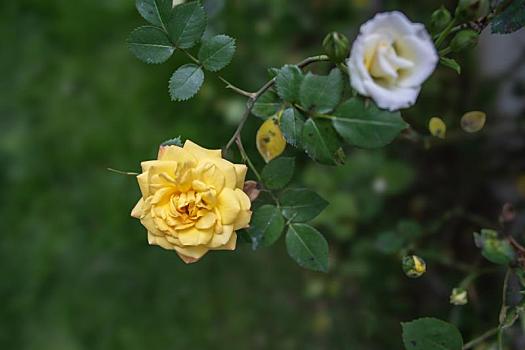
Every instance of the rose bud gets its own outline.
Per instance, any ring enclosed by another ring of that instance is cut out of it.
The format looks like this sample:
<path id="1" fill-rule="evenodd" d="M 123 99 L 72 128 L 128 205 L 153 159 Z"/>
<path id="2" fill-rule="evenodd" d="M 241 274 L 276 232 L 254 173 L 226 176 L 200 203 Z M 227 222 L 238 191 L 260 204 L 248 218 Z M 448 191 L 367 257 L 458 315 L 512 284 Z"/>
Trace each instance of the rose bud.
<path id="1" fill-rule="evenodd" d="M 337 32 L 332 32 L 327 35 L 323 41 L 323 46 L 325 53 L 329 56 L 332 61 L 336 63 L 340 63 L 344 61 L 347 57 L 350 49 L 349 42 L 345 35 Z"/>

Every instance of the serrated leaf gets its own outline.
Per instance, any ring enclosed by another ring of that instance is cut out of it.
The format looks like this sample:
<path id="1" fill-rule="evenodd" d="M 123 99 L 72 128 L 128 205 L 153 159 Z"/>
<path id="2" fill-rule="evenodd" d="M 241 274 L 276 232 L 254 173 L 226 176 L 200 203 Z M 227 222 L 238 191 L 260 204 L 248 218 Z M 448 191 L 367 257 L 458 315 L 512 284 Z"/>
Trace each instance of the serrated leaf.
<path id="1" fill-rule="evenodd" d="M 263 169 L 261 173 L 262 179 L 265 187 L 271 190 L 275 190 L 284 188 L 290 181 L 293 175 L 295 166 L 295 158 L 291 157 L 281 157 L 273 160 L 266 165 Z"/>
<path id="2" fill-rule="evenodd" d="M 131 33 L 127 41 L 129 49 L 137 58 L 146 63 L 151 64 L 157 64 L 165 62 L 173 53 L 175 49 L 167 36 L 161 29 L 151 26 L 144 26 L 136 29 Z"/>
<path id="3" fill-rule="evenodd" d="M 457 61 L 451 58 L 441 57 L 440 58 L 440 62 L 442 65 L 452 69 L 458 74 L 461 74 L 461 67 Z"/>
<path id="4" fill-rule="evenodd" d="M 273 159 L 276 158 L 283 153 L 286 147 L 286 142 L 280 130 L 277 118 L 270 118 L 265 121 L 260 127 L 257 132 L 256 137 L 256 145 L 258 150 L 260 154 L 267 163 Z"/>
<path id="5" fill-rule="evenodd" d="M 282 102 L 274 91 L 269 90 L 262 94 L 260 98 L 256 101 L 252 109 L 252 113 L 256 116 L 262 119 L 266 119 L 277 114 L 282 107 Z"/>
<path id="6" fill-rule="evenodd" d="M 198 0 L 178 5 L 173 9 L 173 14 L 168 24 L 168 34 L 176 47 L 185 49 L 193 47 L 201 38 L 206 28 L 207 20 L 205 11 Z"/>
<path id="7" fill-rule="evenodd" d="M 220 70 L 229 64 L 233 57 L 236 48 L 234 39 L 226 35 L 218 35 L 211 38 L 204 40 L 198 54 L 199 60 L 205 69 L 215 72 Z"/>
<path id="8" fill-rule="evenodd" d="M 261 246 L 270 246 L 278 240 L 284 229 L 285 223 L 284 219 L 279 209 L 273 205 L 264 205 L 256 209 L 251 220 L 250 228 L 247 230 L 250 234 L 253 249 L 257 249 Z"/>
<path id="9" fill-rule="evenodd" d="M 276 77 L 275 83 L 277 92 L 280 97 L 285 100 L 293 103 L 298 101 L 300 92 L 301 84 L 303 80 L 304 76 L 300 68 L 294 65 L 286 65 L 280 69 Z"/>
<path id="10" fill-rule="evenodd" d="M 280 119 L 280 127 L 283 134 L 287 142 L 291 145 L 298 148 L 301 144 L 302 134 L 303 133 L 304 121 L 302 117 L 298 111 L 293 108 L 287 108 L 283 113 Z"/>
<path id="11" fill-rule="evenodd" d="M 379 109 L 375 104 L 370 102 L 367 106 L 363 100 L 356 98 L 352 98 L 341 105 L 334 114 L 332 121 L 334 127 L 341 137 L 347 142 L 355 146 L 366 148 L 377 148 L 385 146 L 394 140 L 401 131 L 408 126 L 401 117 L 400 112 L 391 112 Z"/>
<path id="12" fill-rule="evenodd" d="M 176 137 L 165 141 L 160 145 L 161 147 L 166 146 L 176 146 L 183 147 L 183 143 L 180 135 Z"/>
<path id="13" fill-rule="evenodd" d="M 195 95 L 201 87 L 204 80 L 204 74 L 201 68 L 194 64 L 187 64 L 178 68 L 171 77 L 169 84 L 169 90 L 172 100 L 177 101 L 182 101 L 187 100 Z"/>
<path id="14" fill-rule="evenodd" d="M 286 245 L 288 253 L 301 267 L 316 271 L 324 272 L 328 272 L 328 252 L 329 254 L 328 244 L 325 238 L 314 228 L 306 224 L 291 224 L 286 235 Z"/>
<path id="15" fill-rule="evenodd" d="M 306 222 L 315 218 L 325 209 L 328 204 L 329 203 L 316 193 L 308 189 L 290 189 L 284 192 L 283 192 L 280 198 L 281 208 L 284 217 L 293 222 Z"/>
<path id="16" fill-rule="evenodd" d="M 138 11 L 145 20 L 154 25 L 163 28 L 165 31 L 172 14 L 172 7 L 173 5 L 172 0 L 136 0 L 136 7 Z"/>
<path id="17" fill-rule="evenodd" d="M 340 69 L 334 68 L 328 76 L 321 76 L 309 73 L 305 76 L 301 84 L 300 91 L 300 101 L 302 106 L 306 109 L 322 113 L 327 113 L 333 110 L 338 104 L 340 102 L 343 89 L 343 81 Z"/>
<path id="18" fill-rule="evenodd" d="M 315 119 L 309 118 L 304 125 L 302 136 L 302 145 L 308 155 L 314 160 L 320 163 L 331 165 L 336 165 L 344 163 L 345 155 L 337 135 L 329 120 L 324 120 L 317 118 Z"/>
<path id="19" fill-rule="evenodd" d="M 514 0 L 506 9 L 497 15 L 492 19 L 492 23 L 491 27 L 492 33 L 505 34 L 514 32 L 520 29 L 525 26 L 525 0 Z"/>
<path id="20" fill-rule="evenodd" d="M 406 350 L 461 350 L 463 346 L 463 342 L 461 334 L 457 328 L 451 324 L 435 318 L 421 318 L 410 322 L 402 323 L 403 335 L 403 340 Z"/>

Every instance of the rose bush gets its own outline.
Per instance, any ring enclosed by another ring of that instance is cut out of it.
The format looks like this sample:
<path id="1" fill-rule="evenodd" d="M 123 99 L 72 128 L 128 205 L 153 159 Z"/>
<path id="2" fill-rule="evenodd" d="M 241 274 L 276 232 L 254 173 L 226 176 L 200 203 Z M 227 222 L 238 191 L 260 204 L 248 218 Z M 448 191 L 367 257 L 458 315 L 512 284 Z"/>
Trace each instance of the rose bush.
<path id="1" fill-rule="evenodd" d="M 183 147 L 173 145 L 160 147 L 157 160 L 141 162 L 142 172 L 137 178 L 142 195 L 131 214 L 134 218 L 138 218 L 148 231 L 148 240 L 150 244 L 160 246 L 165 249 L 175 250 L 186 263 L 195 262 L 210 250 L 235 250 L 237 236 L 235 230 L 247 227 L 251 218 L 251 201 L 242 190 L 247 169 L 245 165 L 235 164 L 221 158 L 221 150 L 208 150 L 190 141 L 186 141 Z"/>
<path id="2" fill-rule="evenodd" d="M 431 38 L 423 25 L 418 23 L 413 23 L 403 14 L 398 11 L 378 14 L 361 26 L 360 33 L 354 42 L 348 62 L 352 87 L 362 95 L 371 97 L 380 108 L 387 109 L 391 111 L 409 107 L 415 103 L 423 82 L 432 74 L 438 61 L 438 55 Z"/>

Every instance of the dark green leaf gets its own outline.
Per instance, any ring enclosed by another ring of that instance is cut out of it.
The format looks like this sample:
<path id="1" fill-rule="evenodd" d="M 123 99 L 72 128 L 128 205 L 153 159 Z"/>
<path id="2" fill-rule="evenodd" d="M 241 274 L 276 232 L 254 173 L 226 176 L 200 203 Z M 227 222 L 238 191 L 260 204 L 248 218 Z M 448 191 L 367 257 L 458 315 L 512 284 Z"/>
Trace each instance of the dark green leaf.
<path id="1" fill-rule="evenodd" d="M 274 190 L 283 188 L 288 184 L 292 177 L 294 172 L 295 163 L 295 159 L 291 157 L 281 157 L 273 160 L 268 163 L 263 169 L 261 175 L 265 186 L 269 189 Z"/>
<path id="2" fill-rule="evenodd" d="M 192 48 L 201 38 L 206 28 L 207 21 L 205 11 L 198 1 L 193 1 L 191 2 L 181 4 L 175 7 L 173 15 L 168 24 L 168 32 L 171 39 L 177 48 Z"/>
<path id="3" fill-rule="evenodd" d="M 328 204 L 325 200 L 316 193 L 307 189 L 289 189 L 282 194 L 280 199 L 281 209 L 284 217 L 293 222 L 306 222 L 316 217 L 325 209 Z"/>
<path id="4" fill-rule="evenodd" d="M 306 109 L 315 111 L 321 113 L 327 113 L 333 110 L 340 101 L 343 88 L 343 82 L 340 70 L 336 68 L 332 70 L 328 76 L 321 76 L 309 73 L 303 79 L 300 89 L 300 101 L 302 106 Z"/>
<path id="5" fill-rule="evenodd" d="M 233 57 L 236 48 L 234 39 L 225 35 L 218 35 L 211 38 L 204 40 L 198 54 L 199 61 L 200 61 L 204 68 L 210 71 L 219 71 L 230 63 Z"/>
<path id="6" fill-rule="evenodd" d="M 331 165 L 336 165 L 344 163 L 345 155 L 337 134 L 329 121 L 320 119 L 313 119 L 309 118 L 303 126 L 302 141 L 303 147 L 308 155 L 314 160 L 321 163 Z"/>
<path id="7" fill-rule="evenodd" d="M 393 254 L 399 252 L 403 247 L 405 243 L 405 239 L 396 232 L 394 231 L 388 231 L 380 234 L 377 238 L 375 244 L 378 250 L 386 254 Z"/>
<path id="8" fill-rule="evenodd" d="M 491 27 L 492 33 L 505 34 L 514 32 L 520 29 L 525 26 L 525 0 L 514 0 L 507 8 L 496 16 L 492 21 L 492 25 Z"/>
<path id="9" fill-rule="evenodd" d="M 287 65 L 280 69 L 280 70 L 276 77 L 276 88 L 277 92 L 281 98 L 289 102 L 297 102 L 299 99 L 299 95 L 302 81 L 304 77 L 302 71 L 297 66 L 293 65 Z"/>
<path id="10" fill-rule="evenodd" d="M 164 62 L 172 55 L 175 49 L 170 42 L 169 39 L 162 30 L 152 26 L 144 26 L 136 29 L 131 33 L 127 41 L 130 50 L 137 58 L 146 63 L 151 64 L 156 64 Z"/>
<path id="11" fill-rule="evenodd" d="M 440 62 L 442 65 L 452 69 L 458 74 L 461 74 L 461 68 L 457 61 L 451 58 L 441 57 L 440 58 Z"/>
<path id="12" fill-rule="evenodd" d="M 282 102 L 276 93 L 270 90 L 262 95 L 257 101 L 254 105 L 252 112 L 255 116 L 260 117 L 258 118 L 266 119 L 276 114 L 280 110 L 282 106 Z"/>
<path id="13" fill-rule="evenodd" d="M 293 108 L 287 108 L 283 113 L 280 119 L 280 128 L 287 142 L 291 145 L 298 148 L 301 144 L 302 134 L 303 133 L 304 121 L 299 112 Z"/>
<path id="14" fill-rule="evenodd" d="M 172 0 L 136 0 L 136 7 L 141 16 L 145 19 L 150 23 L 154 25 L 163 28 L 165 31 L 168 23 L 171 17 L 173 4 Z"/>
<path id="15" fill-rule="evenodd" d="M 255 210 L 251 222 L 250 227 L 248 230 L 251 236 L 253 249 L 256 249 L 261 246 L 270 246 L 280 237 L 285 225 L 284 219 L 279 209 L 273 205 L 263 205 Z"/>
<path id="16" fill-rule="evenodd" d="M 462 337 L 458 329 L 452 324 L 433 318 L 421 318 L 416 320 L 402 324 L 404 345 L 406 350 L 461 350 L 463 346 L 463 342 Z"/>
<path id="17" fill-rule="evenodd" d="M 488 260 L 496 264 L 505 265 L 515 260 L 516 256 L 514 250 L 511 245 L 507 240 L 498 237 L 498 233 L 496 231 L 488 229 L 482 229 L 480 233 L 474 233 L 474 237 L 476 246 L 481 249 L 482 255 Z"/>
<path id="18" fill-rule="evenodd" d="M 183 143 L 181 139 L 181 136 L 179 136 L 165 141 L 160 145 L 162 146 L 176 146 L 183 147 Z"/>
<path id="19" fill-rule="evenodd" d="M 187 100 L 195 95 L 201 87 L 204 80 L 204 74 L 201 68 L 194 64 L 187 64 L 178 68 L 172 76 L 169 83 L 169 90 L 172 100 L 176 101 Z"/>
<path id="20" fill-rule="evenodd" d="M 316 271 L 327 272 L 328 270 L 328 244 L 323 236 L 314 228 L 306 224 L 291 224 L 286 235 L 286 245 L 288 253 L 301 267 Z"/>
<path id="21" fill-rule="evenodd" d="M 395 138 L 407 125 L 403 120 L 399 112 L 391 112 L 377 108 L 375 104 L 371 103 L 366 104 L 363 100 L 356 98 L 352 98 L 341 105 L 334 114 L 332 121 L 335 128 L 340 135 L 349 143 L 355 146 L 366 148 L 375 148 L 382 147 L 392 142 Z"/>

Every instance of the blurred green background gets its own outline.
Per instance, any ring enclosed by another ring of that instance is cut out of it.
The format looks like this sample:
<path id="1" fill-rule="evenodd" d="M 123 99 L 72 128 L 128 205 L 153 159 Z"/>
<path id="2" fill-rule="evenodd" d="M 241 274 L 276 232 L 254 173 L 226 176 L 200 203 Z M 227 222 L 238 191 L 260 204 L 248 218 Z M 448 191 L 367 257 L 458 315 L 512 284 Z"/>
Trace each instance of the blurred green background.
<path id="1" fill-rule="evenodd" d="M 235 252 L 213 252 L 196 264 L 184 265 L 175 253 L 148 246 L 144 228 L 128 214 L 140 195 L 134 178 L 107 172 L 106 167 L 137 171 L 140 161 L 154 158 L 160 142 L 179 135 L 209 147 L 219 147 L 229 140 L 245 104 L 210 73 L 199 96 L 186 103 L 171 103 L 167 91 L 168 76 L 185 61 L 182 55 L 159 67 L 142 64 L 129 53 L 124 41 L 131 30 L 144 23 L 136 11 L 132 0 L 15 0 L 0 3 L 0 164 L 0 349 L 357 349 L 402 349 L 400 322 L 427 315 L 456 322 L 467 338 L 497 324 L 500 275 L 482 279 L 471 303 L 461 308 L 448 304 L 449 291 L 465 276 L 450 261 L 481 263 L 471 235 L 484 222 L 495 223 L 500 205 L 507 200 L 523 205 L 524 186 L 523 105 L 500 112 L 501 93 L 508 98 L 523 99 L 523 79 L 508 83 L 521 65 L 484 76 L 479 62 L 490 56 L 491 44 L 460 59 L 465 68 L 461 77 L 442 67 L 425 86 L 417 106 L 404 113 L 406 120 L 424 134 L 429 117 L 440 114 L 460 135 L 429 149 L 401 140 L 381 151 L 350 151 L 347 165 L 337 169 L 313 165 L 302 155 L 295 182 L 317 188 L 332 204 L 317 223 L 331 243 L 332 267 L 328 275 L 304 271 L 287 257 L 282 240 L 270 249 L 251 251 L 249 244 L 240 245 Z M 354 37 L 359 25 L 377 11 L 401 9 L 416 21 L 425 22 L 441 2 L 347 0 L 204 0 L 210 20 L 209 34 L 225 32 L 237 39 L 238 52 L 223 76 L 248 90 L 254 90 L 268 80 L 267 70 L 320 52 L 322 37 L 333 29 Z M 392 253 L 400 230 L 422 238 L 416 251 L 427 260 L 429 271 L 422 279 L 408 280 L 400 269 L 400 257 Z M 468 137 L 457 131 L 461 114 L 474 108 L 489 112 L 488 131 Z M 259 165 L 263 165 L 254 148 L 254 133 L 261 121 L 253 117 L 244 133 L 245 143 Z M 314 69 L 325 72 L 329 67 L 325 64 Z"/>

